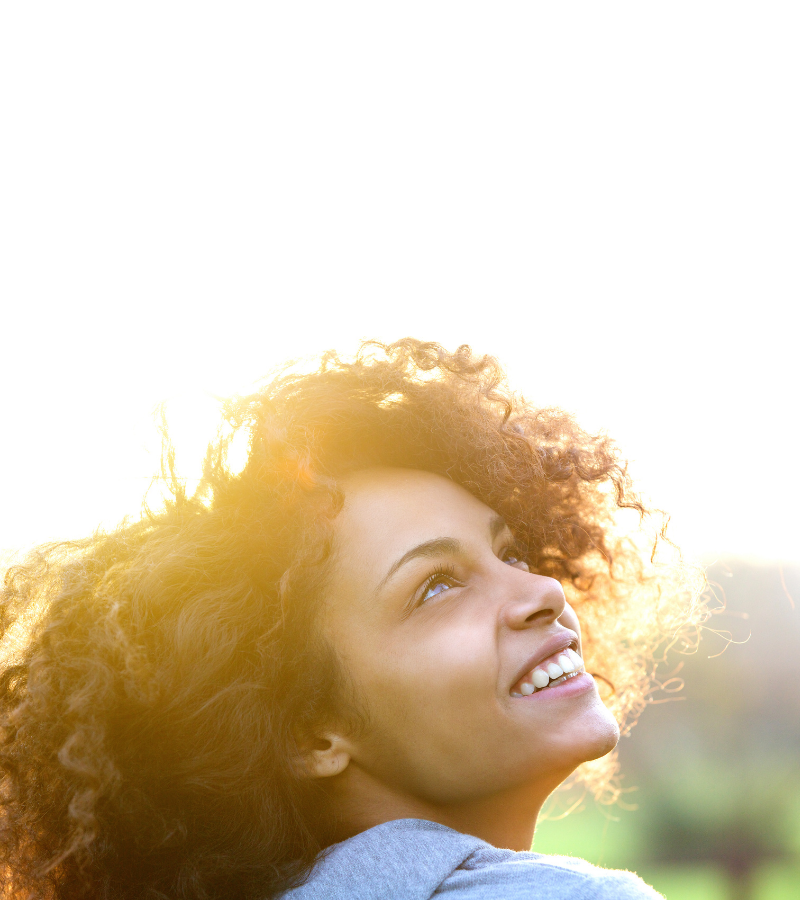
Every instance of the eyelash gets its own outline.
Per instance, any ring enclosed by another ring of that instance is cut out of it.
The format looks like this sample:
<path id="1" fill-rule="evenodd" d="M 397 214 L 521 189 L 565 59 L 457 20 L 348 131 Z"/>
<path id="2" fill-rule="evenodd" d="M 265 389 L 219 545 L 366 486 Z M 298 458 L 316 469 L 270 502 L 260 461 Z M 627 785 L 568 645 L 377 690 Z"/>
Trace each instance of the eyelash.
<path id="1" fill-rule="evenodd" d="M 453 566 L 449 565 L 437 567 L 425 580 L 420 588 L 419 599 L 416 605 L 420 606 L 425 604 L 425 596 L 430 589 L 438 583 L 444 583 L 449 582 L 451 586 L 462 586 L 462 584 L 455 576 L 455 570 Z M 502 550 L 499 557 L 502 561 L 507 562 L 509 557 L 514 557 L 517 562 L 527 562 L 518 548 L 511 545 Z"/>
<path id="2" fill-rule="evenodd" d="M 418 605 L 422 605 L 426 594 L 430 589 L 438 583 L 450 582 L 452 586 L 460 583 L 455 577 L 455 571 L 453 565 L 439 566 L 429 575 L 423 583 L 420 589 Z"/>

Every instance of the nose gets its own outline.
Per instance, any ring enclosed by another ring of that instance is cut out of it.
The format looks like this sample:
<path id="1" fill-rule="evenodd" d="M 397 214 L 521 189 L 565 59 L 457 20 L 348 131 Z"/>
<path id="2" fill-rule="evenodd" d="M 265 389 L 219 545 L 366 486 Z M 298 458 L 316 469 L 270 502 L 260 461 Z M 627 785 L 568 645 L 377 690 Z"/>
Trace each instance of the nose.
<path id="1" fill-rule="evenodd" d="M 506 627 L 517 630 L 530 628 L 533 624 L 549 624 L 557 620 L 565 610 L 566 600 L 562 586 L 559 581 L 551 577 L 518 571 L 519 577 L 515 582 L 508 598 L 502 608 L 503 623 Z"/>

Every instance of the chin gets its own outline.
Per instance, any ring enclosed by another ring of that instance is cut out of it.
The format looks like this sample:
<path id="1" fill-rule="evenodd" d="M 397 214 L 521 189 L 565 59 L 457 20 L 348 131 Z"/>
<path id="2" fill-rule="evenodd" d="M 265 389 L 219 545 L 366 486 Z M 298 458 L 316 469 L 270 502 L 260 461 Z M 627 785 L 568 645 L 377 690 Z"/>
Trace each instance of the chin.
<path id="1" fill-rule="evenodd" d="M 587 754 L 582 761 L 588 761 L 596 759 L 606 755 L 614 750 L 619 740 L 620 734 L 619 726 L 615 720 L 609 715 L 610 721 L 602 734 L 598 734 L 590 747 L 587 747 Z"/>
<path id="2" fill-rule="evenodd" d="M 600 706 L 593 711 L 591 716 L 583 717 L 577 729 L 572 731 L 566 738 L 571 750 L 569 757 L 574 766 L 602 757 L 613 751 L 619 741 L 620 733 L 619 725 L 608 709 L 604 706 Z"/>
<path id="3" fill-rule="evenodd" d="M 606 707 L 602 706 L 586 731 L 585 754 L 582 761 L 593 760 L 604 756 L 614 750 L 620 738 L 620 730 L 617 721 Z"/>

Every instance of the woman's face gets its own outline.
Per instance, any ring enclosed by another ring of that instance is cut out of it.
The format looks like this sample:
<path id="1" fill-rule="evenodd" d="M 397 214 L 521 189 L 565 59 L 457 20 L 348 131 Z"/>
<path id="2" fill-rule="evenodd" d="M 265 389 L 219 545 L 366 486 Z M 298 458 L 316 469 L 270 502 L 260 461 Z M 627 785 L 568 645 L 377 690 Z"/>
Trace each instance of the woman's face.
<path id="1" fill-rule="evenodd" d="M 618 726 L 599 698 L 592 678 L 584 673 L 526 696 L 519 689 L 527 674 L 561 655 L 568 646 L 580 653 L 580 627 L 558 581 L 530 572 L 515 550 L 512 534 L 497 515 L 463 488 L 442 477 L 424 471 L 376 468 L 356 473 L 345 482 L 345 506 L 336 523 L 337 556 L 330 587 L 325 631 L 349 672 L 368 715 L 366 732 L 351 739 L 350 763 L 393 790 L 427 802 L 445 804 L 467 802 L 524 785 L 541 784 L 549 792 L 580 763 L 611 751 L 618 738 Z"/>

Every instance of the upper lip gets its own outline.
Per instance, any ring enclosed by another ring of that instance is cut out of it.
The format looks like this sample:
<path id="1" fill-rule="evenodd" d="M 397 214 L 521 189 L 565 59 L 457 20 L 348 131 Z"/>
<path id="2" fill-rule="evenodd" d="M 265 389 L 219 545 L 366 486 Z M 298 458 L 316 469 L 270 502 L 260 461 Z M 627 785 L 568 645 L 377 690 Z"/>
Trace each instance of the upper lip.
<path id="1" fill-rule="evenodd" d="M 576 649 L 579 644 L 577 634 L 571 630 L 565 629 L 552 636 L 541 645 L 534 655 L 530 657 L 520 669 L 511 684 L 516 684 L 522 677 L 530 672 L 546 659 L 553 655 L 563 651 L 573 645 Z"/>

